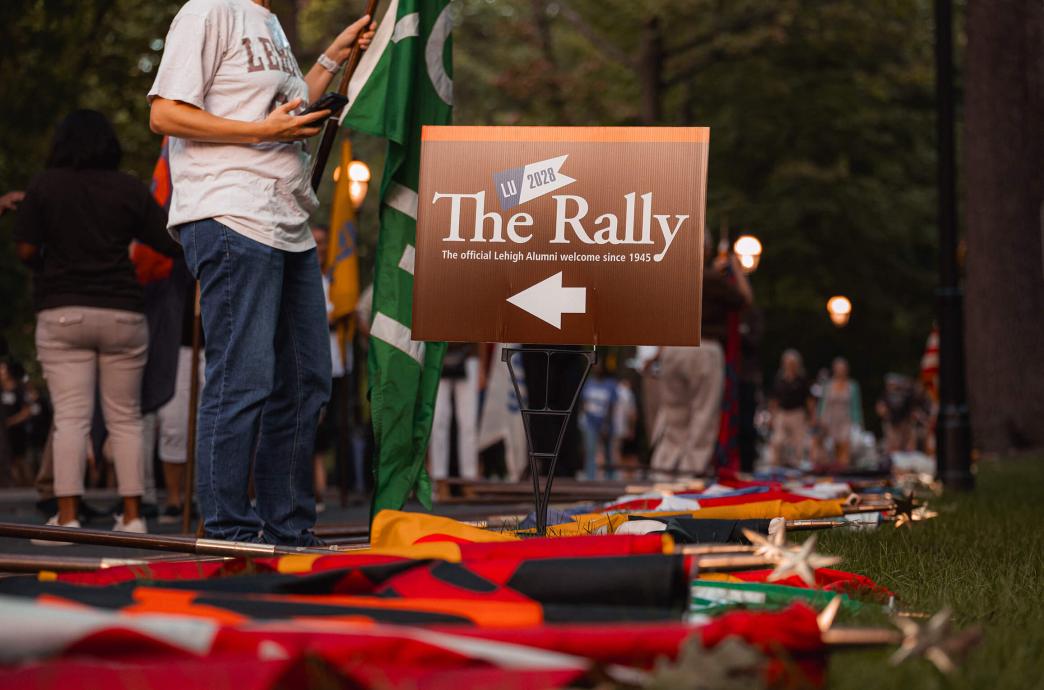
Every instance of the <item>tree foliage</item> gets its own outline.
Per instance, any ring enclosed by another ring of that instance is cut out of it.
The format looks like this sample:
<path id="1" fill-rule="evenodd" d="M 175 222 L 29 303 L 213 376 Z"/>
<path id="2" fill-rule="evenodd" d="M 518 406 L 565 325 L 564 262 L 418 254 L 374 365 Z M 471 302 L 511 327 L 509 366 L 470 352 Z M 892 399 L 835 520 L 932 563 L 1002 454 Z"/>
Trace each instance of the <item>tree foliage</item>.
<path id="1" fill-rule="evenodd" d="M 458 123 L 604 125 L 653 124 L 711 126 L 711 143 L 707 230 L 715 235 L 750 232 L 762 239 L 765 255 L 752 281 L 767 322 L 761 361 L 769 374 L 784 347 L 798 347 L 812 366 L 825 365 L 834 355 L 846 355 L 872 395 L 889 369 L 914 373 L 932 321 L 935 254 L 931 4 L 923 0 L 885 0 L 869 3 L 852 0 L 700 0 L 633 3 L 622 0 L 469 0 L 461 3 L 455 50 Z M 835 329 L 826 318 L 825 303 L 832 294 L 846 294 L 855 305 L 852 320 L 844 330 Z"/>
<path id="2" fill-rule="evenodd" d="M 783 347 L 797 346 L 816 367 L 843 353 L 872 394 L 885 370 L 914 371 L 932 321 L 934 273 L 934 174 L 930 3 L 926 0 L 645 0 L 457 0 L 454 47 L 456 122 L 468 124 L 701 125 L 711 126 L 708 231 L 751 232 L 763 241 L 765 252 L 753 282 L 768 326 L 762 348 L 764 371 L 770 374 Z M 148 131 L 145 96 L 158 63 L 161 40 L 179 3 L 173 0 L 8 0 L 0 5 L 3 122 L 0 126 L 0 187 L 21 187 L 41 165 L 51 127 L 59 116 L 78 106 L 97 107 L 113 117 L 126 150 L 125 167 L 146 179 L 158 149 L 158 138 Z M 273 0 L 305 69 L 338 29 L 363 12 L 363 0 Z M 19 329 L 29 322 L 21 274 L 13 272 L 9 251 L 0 258 L 0 323 Z M 363 208 L 360 254 L 367 274 L 377 231 L 374 193 Z M 840 331 L 829 324 L 824 305 L 832 294 L 846 294 L 855 305 L 851 323 Z M 378 180 L 384 143 L 353 135 L 356 157 L 369 161 Z M 328 180 L 320 196 L 329 197 Z"/>

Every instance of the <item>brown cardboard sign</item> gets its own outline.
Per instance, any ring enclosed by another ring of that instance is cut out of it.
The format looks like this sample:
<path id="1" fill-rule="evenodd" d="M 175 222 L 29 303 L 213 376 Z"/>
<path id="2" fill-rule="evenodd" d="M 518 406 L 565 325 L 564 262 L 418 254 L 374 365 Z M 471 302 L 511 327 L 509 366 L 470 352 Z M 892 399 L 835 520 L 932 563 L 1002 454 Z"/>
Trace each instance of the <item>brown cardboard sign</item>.
<path id="1" fill-rule="evenodd" d="M 417 220 L 412 336 L 415 340 L 616 345 L 698 345 L 700 341 L 700 310 L 709 129 L 705 128 L 599 127 L 428 127 L 423 128 Z"/>

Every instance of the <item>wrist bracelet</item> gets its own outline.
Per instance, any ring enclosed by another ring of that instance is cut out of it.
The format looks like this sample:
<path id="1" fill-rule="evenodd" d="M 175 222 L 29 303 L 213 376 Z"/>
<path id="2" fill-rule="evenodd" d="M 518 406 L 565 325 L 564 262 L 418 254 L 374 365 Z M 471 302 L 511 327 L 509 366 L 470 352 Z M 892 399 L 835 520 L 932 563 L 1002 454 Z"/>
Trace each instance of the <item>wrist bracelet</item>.
<path id="1" fill-rule="evenodd" d="M 341 64 L 328 57 L 325 53 L 321 53 L 317 59 L 317 63 L 324 69 L 333 74 L 337 72 Z"/>

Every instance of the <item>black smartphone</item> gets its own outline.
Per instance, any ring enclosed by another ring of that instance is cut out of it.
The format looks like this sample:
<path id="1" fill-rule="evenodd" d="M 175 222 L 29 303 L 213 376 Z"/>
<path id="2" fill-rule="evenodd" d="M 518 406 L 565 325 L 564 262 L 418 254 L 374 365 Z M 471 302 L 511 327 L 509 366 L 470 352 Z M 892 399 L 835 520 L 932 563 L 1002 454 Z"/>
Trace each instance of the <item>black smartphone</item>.
<path id="1" fill-rule="evenodd" d="M 303 111 L 298 115 L 305 115 L 324 110 L 331 110 L 331 116 L 337 116 L 349 100 L 343 95 L 333 92 L 328 92 L 312 103 Z"/>

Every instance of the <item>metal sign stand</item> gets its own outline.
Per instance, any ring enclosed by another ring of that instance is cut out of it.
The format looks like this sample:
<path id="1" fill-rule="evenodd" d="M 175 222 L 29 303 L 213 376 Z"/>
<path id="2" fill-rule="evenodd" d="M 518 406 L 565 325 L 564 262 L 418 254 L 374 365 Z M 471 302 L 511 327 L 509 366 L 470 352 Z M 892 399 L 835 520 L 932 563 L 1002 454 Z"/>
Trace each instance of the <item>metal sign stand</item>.
<path id="1" fill-rule="evenodd" d="M 591 369 L 597 360 L 597 352 L 593 350 L 571 350 L 559 348 L 506 348 L 502 348 L 502 360 L 506 363 L 516 395 L 525 430 L 531 474 L 533 483 L 536 523 L 536 531 L 539 536 L 546 536 L 548 509 L 555 468 L 570 420 L 576 409 L 584 384 Z M 584 370 L 567 408 L 551 406 L 550 377 L 552 357 L 577 357 L 583 360 Z M 544 398 L 541 405 L 536 405 L 530 396 L 523 397 L 519 385 L 519 377 L 511 358 L 516 354 L 536 356 L 543 355 L 546 359 Z M 560 424 L 553 450 L 546 448 L 537 448 L 534 441 L 532 420 L 559 420 Z M 542 492 L 540 486 L 540 460 L 549 460 L 545 485 Z"/>

